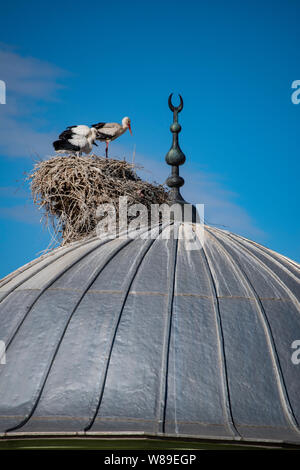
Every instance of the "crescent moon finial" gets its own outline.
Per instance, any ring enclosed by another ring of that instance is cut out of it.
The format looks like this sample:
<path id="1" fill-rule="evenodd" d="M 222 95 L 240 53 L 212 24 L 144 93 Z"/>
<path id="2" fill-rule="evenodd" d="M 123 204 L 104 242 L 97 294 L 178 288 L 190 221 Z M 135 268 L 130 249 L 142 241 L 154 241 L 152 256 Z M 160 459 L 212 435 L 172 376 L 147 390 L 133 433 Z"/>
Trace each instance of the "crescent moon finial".
<path id="1" fill-rule="evenodd" d="M 171 93 L 168 100 L 169 107 L 172 112 L 177 111 L 177 113 L 181 111 L 183 108 L 183 100 L 181 95 L 179 93 L 180 102 L 179 106 L 175 107 L 172 103 L 172 99 L 173 93 Z"/>

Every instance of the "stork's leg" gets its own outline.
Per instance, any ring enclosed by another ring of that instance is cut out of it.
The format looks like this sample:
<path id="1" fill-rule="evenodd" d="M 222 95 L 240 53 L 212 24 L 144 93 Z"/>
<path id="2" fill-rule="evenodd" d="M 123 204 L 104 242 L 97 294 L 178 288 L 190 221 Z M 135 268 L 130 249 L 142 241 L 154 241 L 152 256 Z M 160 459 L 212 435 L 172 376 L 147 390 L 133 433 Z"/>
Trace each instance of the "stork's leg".
<path id="1" fill-rule="evenodd" d="M 108 158 L 108 148 L 109 142 L 106 142 L 106 158 Z"/>

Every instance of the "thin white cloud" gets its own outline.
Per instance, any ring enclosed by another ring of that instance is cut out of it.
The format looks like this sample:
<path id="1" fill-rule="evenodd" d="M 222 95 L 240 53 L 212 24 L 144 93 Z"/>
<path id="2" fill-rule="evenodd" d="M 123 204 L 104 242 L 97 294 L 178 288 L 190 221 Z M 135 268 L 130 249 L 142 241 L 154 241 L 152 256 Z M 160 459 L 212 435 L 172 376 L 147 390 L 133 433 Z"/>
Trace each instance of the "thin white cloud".
<path id="1" fill-rule="evenodd" d="M 0 198 L 1 202 L 0 211 L 0 218 L 2 219 L 18 221 L 24 223 L 31 224 L 35 224 L 39 223 L 41 216 L 38 210 L 33 204 L 31 199 L 30 194 L 29 188 L 24 187 L 12 186 L 2 186 L 0 189 Z"/>
<path id="2" fill-rule="evenodd" d="M 3 186 L 1 187 L 0 188 L 0 198 L 19 199 L 29 198 L 28 197 L 29 193 L 23 187 L 9 186 Z"/>
<path id="3" fill-rule="evenodd" d="M 21 122 L 17 119 L 7 117 L 0 114 L 0 153 L 10 157 L 29 157 L 40 156 L 41 158 L 45 155 L 50 155 L 53 151 L 51 143 L 55 140 L 56 135 L 55 132 L 40 132 L 32 128 L 29 124 Z"/>
<path id="4" fill-rule="evenodd" d="M 15 157 L 22 156 L 43 155 L 51 153 L 51 143 L 56 133 L 40 130 L 42 124 L 39 113 L 35 112 L 40 109 L 41 103 L 56 100 L 58 96 L 59 91 L 62 87 L 59 80 L 67 73 L 52 64 L 30 57 L 23 57 L 0 43 L 0 79 L 5 81 L 7 90 L 6 105 L 0 105 L 0 151 L 3 155 Z"/>
<path id="5" fill-rule="evenodd" d="M 31 57 L 24 57 L 10 50 L 6 50 L 0 46 L 1 79 L 6 82 L 8 93 L 12 93 L 22 97 L 27 97 L 49 101 L 57 99 L 57 90 L 63 87 L 57 81 L 64 76 L 65 72 L 56 66 L 47 62 Z"/>
<path id="6" fill-rule="evenodd" d="M 40 215 L 34 206 L 27 204 L 23 204 L 10 207 L 0 207 L 0 218 L 5 219 L 12 220 L 28 224 L 34 224 L 34 225 L 39 223 L 41 218 Z"/>
<path id="7" fill-rule="evenodd" d="M 205 218 L 207 224 L 231 231 L 258 240 L 263 241 L 267 238 L 267 234 L 257 226 L 254 219 L 249 215 L 247 211 L 238 204 L 239 195 L 225 188 L 222 183 L 220 175 L 211 174 L 199 171 L 194 173 L 189 173 L 185 175 L 186 184 L 183 188 L 182 192 L 187 200 L 193 202 L 194 204 L 201 203 L 205 204 Z"/>

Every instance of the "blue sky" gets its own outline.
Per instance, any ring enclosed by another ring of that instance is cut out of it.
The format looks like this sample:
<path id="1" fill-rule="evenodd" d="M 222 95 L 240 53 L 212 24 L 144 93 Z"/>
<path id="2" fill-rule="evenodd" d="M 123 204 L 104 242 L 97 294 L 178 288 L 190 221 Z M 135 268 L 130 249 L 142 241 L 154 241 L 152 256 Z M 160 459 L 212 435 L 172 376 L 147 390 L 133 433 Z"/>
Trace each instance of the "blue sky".
<path id="1" fill-rule="evenodd" d="M 186 181 L 182 194 L 193 203 L 205 203 L 206 221 L 250 238 L 300 262 L 299 179 L 299 142 L 300 106 L 291 102 L 292 82 L 300 78 L 299 22 L 300 4 L 297 0 L 236 1 L 232 0 L 138 1 L 123 1 L 88 3 L 65 1 L 40 2 L 10 1 L 1 6 L 0 79 L 5 80 L 7 88 L 7 105 L 0 105 L 0 143 L 1 173 L 0 178 L 1 258 L 0 277 L 33 258 L 49 245 L 50 233 L 39 223 L 40 215 L 33 207 L 27 185 L 23 183 L 24 172 L 29 172 L 37 158 L 46 158 L 52 153 L 51 143 L 67 125 L 92 123 L 100 121 L 119 121 L 127 114 L 132 120 L 133 138 L 127 133 L 111 145 L 110 155 L 130 160 L 136 144 L 136 160 L 145 167 L 144 175 L 163 183 L 170 171 L 163 159 L 170 146 L 171 138 L 169 127 L 172 117 L 167 105 L 169 92 L 182 93 L 185 106 L 179 118 L 182 126 L 181 145 L 188 159 L 181 171 Z M 102 144 L 96 152 L 103 153 Z"/>

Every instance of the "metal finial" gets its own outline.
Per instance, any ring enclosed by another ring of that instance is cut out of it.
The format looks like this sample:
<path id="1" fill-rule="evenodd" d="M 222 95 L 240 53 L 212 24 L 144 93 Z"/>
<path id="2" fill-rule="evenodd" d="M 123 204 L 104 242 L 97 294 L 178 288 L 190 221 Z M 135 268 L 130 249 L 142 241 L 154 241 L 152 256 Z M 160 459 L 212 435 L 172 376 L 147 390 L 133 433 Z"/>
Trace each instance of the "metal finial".
<path id="1" fill-rule="evenodd" d="M 173 141 L 170 149 L 165 158 L 167 163 L 172 166 L 172 170 L 171 175 L 167 178 L 166 183 L 170 187 L 169 196 L 169 203 L 172 207 L 175 204 L 179 204 L 181 209 L 181 216 L 180 220 L 190 221 L 194 223 L 199 222 L 200 219 L 195 206 L 186 202 L 180 194 L 180 188 L 184 183 L 184 179 L 179 174 L 179 166 L 185 163 L 186 158 L 179 145 L 178 139 L 178 135 L 181 130 L 181 126 L 178 122 L 178 113 L 182 111 L 183 107 L 183 99 L 179 94 L 180 102 L 179 106 L 175 107 L 172 103 L 172 98 L 173 94 L 170 94 L 168 101 L 169 107 L 173 114 L 173 122 L 170 127 L 170 129 L 173 135 Z M 186 213 L 185 208 L 191 208 L 191 212 L 188 211 L 187 215 L 188 219 L 186 217 Z M 177 215 L 173 214 L 174 221 Z"/>
<path id="2" fill-rule="evenodd" d="M 183 108 L 183 100 L 180 94 L 179 93 L 180 101 L 180 105 L 176 107 L 174 107 L 172 103 L 172 99 L 173 93 L 171 93 L 168 100 L 169 108 L 170 108 L 172 112 L 176 111 L 176 113 L 181 112 L 181 111 Z"/>
<path id="3" fill-rule="evenodd" d="M 172 171 L 171 175 L 167 178 L 166 183 L 171 189 L 169 199 L 171 203 L 179 203 L 183 204 L 185 202 L 180 193 L 179 189 L 184 183 L 184 179 L 179 176 L 179 166 L 185 162 L 186 158 L 179 145 L 178 135 L 181 130 L 181 126 L 178 122 L 178 114 L 183 108 L 183 99 L 179 94 L 180 102 L 179 106 L 175 107 L 172 103 L 172 99 L 173 93 L 171 93 L 168 100 L 169 107 L 173 114 L 173 122 L 170 128 L 173 135 L 173 140 L 172 145 L 170 149 L 165 158 L 167 163 L 172 166 Z"/>

